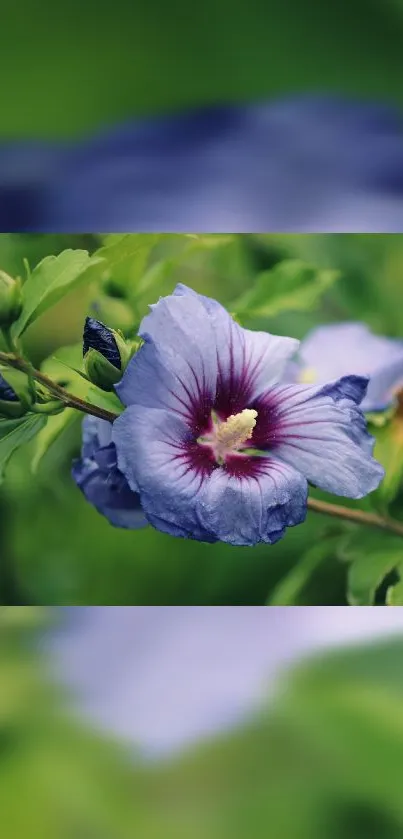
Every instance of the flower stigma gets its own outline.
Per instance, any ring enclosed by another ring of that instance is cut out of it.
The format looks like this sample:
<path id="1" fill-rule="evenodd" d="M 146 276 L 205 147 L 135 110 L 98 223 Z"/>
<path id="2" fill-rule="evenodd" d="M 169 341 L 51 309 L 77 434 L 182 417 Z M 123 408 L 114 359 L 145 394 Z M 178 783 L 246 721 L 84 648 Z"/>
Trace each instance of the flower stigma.
<path id="1" fill-rule="evenodd" d="M 198 438 L 198 443 L 202 445 L 209 445 L 213 450 L 216 461 L 220 464 L 224 463 L 226 455 L 238 451 L 242 444 L 251 438 L 258 414 L 256 410 L 247 408 L 238 413 L 229 416 L 226 421 L 220 421 L 213 413 L 213 424 L 214 428 L 212 433 Z"/>

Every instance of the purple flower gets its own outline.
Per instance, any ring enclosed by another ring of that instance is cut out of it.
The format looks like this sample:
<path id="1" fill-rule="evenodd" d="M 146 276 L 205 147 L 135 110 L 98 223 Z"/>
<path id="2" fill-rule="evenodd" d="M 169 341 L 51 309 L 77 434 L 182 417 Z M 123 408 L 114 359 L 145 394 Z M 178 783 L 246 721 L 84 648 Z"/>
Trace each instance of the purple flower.
<path id="1" fill-rule="evenodd" d="M 392 405 L 396 391 L 403 387 L 403 341 L 374 335 L 365 324 L 359 323 L 348 322 L 337 324 L 317 327 L 309 333 L 300 346 L 297 361 L 288 366 L 284 380 L 314 383 L 318 385 L 333 379 L 350 374 L 368 376 L 369 380 L 367 392 L 361 404 L 362 411 L 372 412 L 384 410 Z"/>
<path id="2" fill-rule="evenodd" d="M 121 528 L 136 529 L 147 525 L 147 521 L 142 512 L 138 493 L 132 492 L 124 476 L 117 467 L 116 451 L 112 439 L 112 427 L 110 423 L 88 415 L 83 422 L 83 444 L 81 458 L 74 463 L 72 473 L 77 484 L 89 502 L 114 525 Z"/>
<path id="3" fill-rule="evenodd" d="M 0 143 L 0 222 L 5 230 L 84 232 L 91 230 L 139 231 L 254 232 L 259 230 L 302 231 L 401 232 L 403 223 L 403 128 L 399 112 L 376 101 L 370 103 L 328 96 L 305 95 L 259 103 L 206 107 L 187 112 L 138 119 L 102 131 L 73 143 L 46 143 L 36 142 Z"/>
<path id="4" fill-rule="evenodd" d="M 211 542 L 219 540 L 236 545 L 251 545 L 261 542 L 273 543 L 282 537 L 287 526 L 299 524 L 305 519 L 308 482 L 334 493 L 358 499 L 376 488 L 383 476 L 383 469 L 372 457 L 373 440 L 367 433 L 364 417 L 357 406 L 365 395 L 368 379 L 351 375 L 321 387 L 279 383 L 288 359 L 296 352 L 298 341 L 241 328 L 219 303 L 178 284 L 173 295 L 161 299 L 143 320 L 139 332 L 145 343 L 130 362 L 116 390 L 126 409 L 113 425 L 112 438 L 116 446 L 118 466 L 134 492 L 138 492 L 145 515 L 151 524 L 169 534 Z"/>

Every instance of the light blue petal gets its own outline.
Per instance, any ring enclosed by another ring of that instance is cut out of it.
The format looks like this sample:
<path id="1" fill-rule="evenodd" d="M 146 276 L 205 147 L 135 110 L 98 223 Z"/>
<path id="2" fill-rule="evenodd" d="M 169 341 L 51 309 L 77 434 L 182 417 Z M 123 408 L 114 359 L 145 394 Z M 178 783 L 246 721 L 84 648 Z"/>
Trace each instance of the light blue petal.
<path id="1" fill-rule="evenodd" d="M 142 507 L 149 520 L 158 526 L 158 520 L 162 520 L 167 528 L 166 532 L 172 532 L 179 529 L 182 535 L 186 534 L 202 541 L 214 541 L 214 534 L 209 533 L 199 520 L 196 504 L 196 499 L 203 482 L 195 469 L 188 467 L 186 460 L 181 457 L 182 452 L 181 447 L 192 439 L 188 428 L 178 415 L 159 409 L 146 409 L 131 405 L 113 424 L 113 439 L 117 450 L 118 466 L 130 485 L 139 488 Z M 168 530 L 169 525 L 173 525 L 173 531 Z"/>
<path id="2" fill-rule="evenodd" d="M 197 530 L 197 537 L 195 534 L 188 531 L 176 524 L 166 521 L 162 518 L 154 515 L 148 511 L 147 516 L 148 522 L 156 529 L 171 536 L 188 539 L 191 538 L 196 539 L 203 542 L 214 543 L 218 541 L 217 537 L 207 531 L 205 531 L 201 528 Z"/>
<path id="3" fill-rule="evenodd" d="M 202 390 L 208 374 L 206 370 L 200 375 L 200 379 L 194 376 L 190 369 L 188 359 L 173 354 L 171 350 L 162 351 L 159 346 L 151 342 L 144 344 L 132 359 L 120 383 L 116 386 L 116 390 L 122 402 L 128 405 L 136 405 L 146 408 L 157 408 L 171 411 L 191 424 L 192 420 L 200 407 L 203 411 L 203 406 L 209 401 L 208 409 L 210 413 L 215 394 L 215 384 L 210 383 L 211 389 Z M 173 365 L 176 369 L 176 375 L 172 370 Z"/>
<path id="4" fill-rule="evenodd" d="M 116 527 L 131 529 L 136 529 L 147 526 L 148 522 L 142 510 L 138 493 L 131 491 L 123 475 L 118 471 L 115 447 L 112 442 L 112 424 L 91 416 L 86 416 L 83 422 L 83 436 L 82 457 L 73 463 L 72 474 L 74 479 L 88 501 Z"/>
<path id="5" fill-rule="evenodd" d="M 116 390 L 122 402 L 127 405 L 136 404 L 159 407 L 162 399 L 166 407 L 174 408 L 174 404 L 168 394 L 168 390 L 175 390 L 185 398 L 188 405 L 190 399 L 198 400 L 203 393 L 215 395 L 217 376 L 217 361 L 214 331 L 198 296 L 183 298 L 171 296 L 160 299 L 158 303 L 151 307 L 152 311 L 142 321 L 139 332 L 145 343 L 129 364 L 121 381 L 117 386 Z M 155 378 L 157 391 L 155 402 L 153 396 Z M 167 382 L 164 386 L 164 380 L 168 376 Z"/>
<path id="6" fill-rule="evenodd" d="M 369 376 L 370 378 L 367 394 L 362 403 L 362 409 L 366 411 L 381 410 L 391 404 L 393 397 L 393 391 L 403 380 L 403 341 L 374 335 L 364 323 L 348 322 L 317 327 L 308 334 L 301 344 L 299 352 L 300 373 L 307 369 L 312 372 L 314 384 L 320 384 L 349 374 Z M 287 372 L 290 378 L 298 379 L 298 373 L 289 368 Z"/>
<path id="7" fill-rule="evenodd" d="M 261 542 L 272 544 L 280 539 L 284 534 L 286 527 L 299 524 L 305 520 L 307 505 L 307 480 L 291 467 L 272 458 L 259 458 L 259 475 L 237 477 L 220 468 L 214 471 L 205 482 L 203 489 L 199 494 L 197 504 L 200 519 L 206 528 L 215 533 L 220 540 L 236 546 L 251 546 Z"/>
<path id="8" fill-rule="evenodd" d="M 211 542 L 219 539 L 233 545 L 253 545 L 261 541 L 271 543 L 281 538 L 286 527 L 303 521 L 306 513 L 307 482 L 303 476 L 287 465 L 268 457 L 257 459 L 259 474 L 238 478 L 230 475 L 221 466 L 201 474 L 181 457 L 181 446 L 189 442 L 189 435 L 184 422 L 170 412 L 154 409 L 143 410 L 132 405 L 114 422 L 113 435 L 118 455 L 118 465 L 128 481 L 139 488 L 142 507 L 150 523 L 167 533 Z"/>
<path id="9" fill-rule="evenodd" d="M 314 485 L 338 495 L 354 498 L 360 498 L 377 488 L 384 475 L 384 471 L 380 464 L 371 456 L 374 442 L 368 433 L 362 412 L 357 406 L 365 393 L 366 380 L 359 377 L 349 376 L 323 387 L 317 387 L 297 385 L 279 386 L 272 389 L 267 397 L 275 414 L 275 422 L 272 441 L 272 448 L 275 456 L 288 463 L 303 474 Z"/>
<path id="10" fill-rule="evenodd" d="M 377 371 L 371 376 L 365 401 L 362 406 L 363 410 L 368 411 L 381 411 L 386 409 L 391 406 L 395 399 L 397 391 L 403 389 L 403 348 L 400 356 Z"/>
<path id="11" fill-rule="evenodd" d="M 73 478 L 89 503 L 93 505 L 98 512 L 109 520 L 111 524 L 117 527 L 128 529 L 139 529 L 149 525 L 140 504 L 140 497 L 136 494 L 127 490 L 120 496 L 109 488 L 107 478 L 99 469 L 94 461 L 87 459 L 75 461 L 72 470 Z"/>
<path id="12" fill-rule="evenodd" d="M 129 510 L 123 509 L 117 509 L 106 507 L 103 509 L 99 509 L 99 512 L 105 516 L 113 526 L 123 529 L 133 530 L 142 529 L 150 525 L 141 507 L 140 506 L 136 509 Z"/>
<path id="13" fill-rule="evenodd" d="M 184 285 L 178 285 L 173 295 L 163 298 L 153 306 L 150 314 L 143 319 L 139 332 L 145 343 L 129 364 L 121 381 L 115 388 L 124 405 L 139 405 L 173 410 L 188 419 L 203 410 L 210 412 L 217 395 L 221 394 L 223 411 L 231 414 L 243 409 L 274 382 L 279 381 L 288 358 L 296 352 L 298 340 L 242 329 L 218 302 L 198 294 Z"/>
<path id="14" fill-rule="evenodd" d="M 246 329 L 237 324 L 227 311 L 218 301 L 199 294 L 183 284 L 178 284 L 174 291 L 174 296 L 190 300 L 195 297 L 202 303 L 214 331 L 219 367 L 224 376 L 229 376 L 232 371 L 246 383 L 250 383 L 249 396 L 251 400 L 255 398 L 272 384 L 281 380 L 286 363 L 295 353 L 299 346 L 299 340 L 287 337 L 273 335 L 267 332 L 254 331 Z"/>
<path id="15" fill-rule="evenodd" d="M 112 434 L 112 427 L 110 423 L 89 415 L 84 418 L 82 425 L 82 454 L 84 458 L 92 458 L 95 451 L 103 445 L 108 445 L 111 440 Z M 102 436 L 102 443 L 99 441 Z"/>

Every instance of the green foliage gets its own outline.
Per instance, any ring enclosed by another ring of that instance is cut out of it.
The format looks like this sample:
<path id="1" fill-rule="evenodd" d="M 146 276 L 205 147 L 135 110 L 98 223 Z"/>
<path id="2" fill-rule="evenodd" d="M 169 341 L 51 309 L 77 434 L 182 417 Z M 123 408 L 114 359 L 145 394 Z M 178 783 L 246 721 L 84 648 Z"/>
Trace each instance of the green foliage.
<path id="1" fill-rule="evenodd" d="M 46 418 L 41 416 L 30 415 L 21 418 L 8 420 L 4 419 L 0 420 L 0 481 L 4 479 L 5 468 L 12 454 L 22 445 L 28 442 L 43 428 L 46 423 Z"/>
<path id="2" fill-rule="evenodd" d="M 104 238 L 105 244 L 97 252 L 97 257 L 104 259 L 107 271 L 107 276 L 112 278 L 115 286 L 121 289 L 123 295 L 129 287 L 134 286 L 138 283 L 145 272 L 152 251 L 164 237 L 164 234 L 110 234 Z"/>
<path id="3" fill-rule="evenodd" d="M 190 276 L 198 276 L 200 269 L 210 271 L 217 253 L 222 250 L 231 252 L 235 239 L 234 235 L 220 234 L 201 235 L 191 234 L 134 234 L 116 235 L 106 236 L 106 246 L 98 251 L 99 255 L 105 257 L 109 265 L 114 288 L 131 303 L 138 319 L 148 311 L 149 304 L 164 295 L 170 293 L 178 280 L 189 283 L 187 275 L 182 280 L 181 271 L 189 267 Z M 112 300 L 112 309 L 116 302 Z"/>
<path id="4" fill-rule="evenodd" d="M 29 275 L 23 287 L 23 309 L 12 330 L 14 338 L 20 336 L 31 323 L 64 296 L 82 283 L 94 278 L 95 274 L 94 269 L 104 265 L 100 256 L 90 257 L 87 251 L 79 250 L 65 250 L 57 256 L 46 256 L 34 269 Z"/>
<path id="5" fill-rule="evenodd" d="M 39 431 L 35 439 L 34 450 L 31 465 L 32 474 L 36 475 L 40 468 L 44 459 L 50 448 L 58 442 L 60 437 L 67 431 L 72 424 L 77 422 L 79 418 L 76 411 L 68 407 L 62 412 L 53 416 L 48 417 L 46 424 Z"/>
<path id="6" fill-rule="evenodd" d="M 3 271 L 0 270 L 0 327 L 7 329 L 20 315 L 22 307 L 22 303 L 21 280 L 12 278 Z"/>
<path id="7" fill-rule="evenodd" d="M 287 310 L 293 311 L 310 309 L 316 305 L 324 293 L 331 287 L 338 277 L 340 273 L 330 270 L 320 270 L 299 260 L 292 259 L 282 261 L 272 269 L 262 272 L 257 276 L 253 287 L 232 304 L 232 308 L 239 316 L 258 317 L 273 317 Z"/>
<path id="8" fill-rule="evenodd" d="M 402 539 L 383 533 L 379 534 L 360 528 L 358 532 L 347 539 L 342 548 L 342 558 L 349 563 L 347 582 L 347 596 L 349 604 L 353 606 L 374 605 L 377 591 L 385 577 L 403 563 L 403 548 Z"/>
<path id="9" fill-rule="evenodd" d="M 279 711 L 283 718 L 294 724 L 300 733 L 304 733 L 314 748 L 319 748 L 323 754 L 328 754 L 343 775 L 346 794 L 391 815 L 403 823 L 403 809 L 401 795 L 401 769 L 403 757 L 403 688 L 402 665 L 403 645 L 400 637 L 393 641 L 373 643 L 365 647 L 345 650 L 329 655 L 318 656 L 317 661 L 300 667 L 293 677 L 286 693 L 281 694 L 282 707 Z"/>
<path id="10" fill-rule="evenodd" d="M 198 9 L 197 20 L 189 13 L 189 5 L 181 0 L 173 10 L 162 1 L 151 8 L 120 1 L 112 7 L 104 2 L 97 5 L 95 33 L 93 8 L 74 0 L 68 5 L 60 33 L 52 24 L 53 4 L 48 0 L 43 1 L 43 17 L 36 17 L 36 4 L 26 0 L 26 15 L 22 20 L 13 4 L 4 8 L 3 27 L 8 34 L 0 59 L 1 77 L 8 80 L 0 121 L 0 131 L 3 138 L 34 137 L 59 137 L 65 139 L 83 135 L 119 120 L 125 122 L 138 115 L 174 112 L 180 109 L 224 102 L 247 102 L 316 91 L 403 104 L 401 87 L 403 14 L 400 0 L 367 3 L 362 0 L 351 0 L 340 14 L 340 4 L 332 0 L 325 5 L 317 0 L 282 2 L 256 3 L 252 13 L 245 4 L 223 0 L 219 6 L 211 0 Z M 18 107 L 22 101 L 29 101 L 30 109 Z M 55 69 L 49 78 L 49 66 Z"/>
<path id="11" fill-rule="evenodd" d="M 377 496 L 388 505 L 396 496 L 403 483 L 403 412 L 401 409 L 382 427 L 376 428 L 372 427 L 371 430 L 376 439 L 376 443 L 374 451 L 374 455 L 381 463 L 385 469 L 385 477 L 377 491 Z"/>
<path id="12" fill-rule="evenodd" d="M 322 539 L 308 549 L 291 569 L 280 581 L 271 594 L 266 605 L 271 606 L 288 606 L 298 604 L 300 596 L 313 573 L 322 562 L 328 558 L 334 555 L 340 540 L 340 536 L 329 536 Z"/>
<path id="13" fill-rule="evenodd" d="M 120 413 L 123 408 L 115 393 L 106 393 L 88 380 L 80 368 L 82 367 L 82 344 L 61 348 L 53 355 L 44 361 L 40 369 L 54 381 L 62 385 L 68 391 L 73 391 L 75 395 L 85 400 L 91 405 L 95 405 L 115 413 Z M 67 408 L 61 413 L 49 417 L 46 426 L 39 433 L 34 444 L 34 452 L 31 465 L 31 469 L 35 475 L 42 465 L 50 449 L 54 449 L 58 445 L 62 448 L 66 442 L 66 435 L 71 432 L 72 426 L 79 424 L 84 415 L 71 408 Z"/>
<path id="14" fill-rule="evenodd" d="M 399 580 L 397 584 L 388 588 L 386 595 L 386 605 L 391 606 L 403 606 L 403 580 Z M 403 572 L 403 561 L 400 565 L 400 571 Z"/>

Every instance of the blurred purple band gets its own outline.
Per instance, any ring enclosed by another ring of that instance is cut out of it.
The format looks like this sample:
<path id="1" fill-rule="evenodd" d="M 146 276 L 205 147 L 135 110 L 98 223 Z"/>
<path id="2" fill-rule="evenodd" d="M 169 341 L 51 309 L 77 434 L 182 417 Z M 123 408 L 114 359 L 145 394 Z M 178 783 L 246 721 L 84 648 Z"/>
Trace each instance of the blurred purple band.
<path id="1" fill-rule="evenodd" d="M 59 630 L 51 639 L 54 672 L 75 694 L 78 707 L 95 724 L 136 745 L 148 755 L 168 753 L 215 732 L 227 729 L 241 720 L 274 690 L 282 670 L 315 651 L 403 632 L 403 610 L 341 607 L 326 607 L 212 607 L 66 607 L 57 611 L 63 620 Z"/>
<path id="2" fill-rule="evenodd" d="M 403 120 L 398 112 L 384 105 L 319 96 L 306 96 L 257 104 L 205 108 L 187 113 L 134 121 L 72 143 L 28 142 L 0 143 L 0 223 L 2 231 L 39 232 L 139 231 L 228 232 L 290 231 L 311 232 L 394 232 L 403 231 Z"/>

